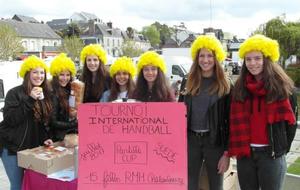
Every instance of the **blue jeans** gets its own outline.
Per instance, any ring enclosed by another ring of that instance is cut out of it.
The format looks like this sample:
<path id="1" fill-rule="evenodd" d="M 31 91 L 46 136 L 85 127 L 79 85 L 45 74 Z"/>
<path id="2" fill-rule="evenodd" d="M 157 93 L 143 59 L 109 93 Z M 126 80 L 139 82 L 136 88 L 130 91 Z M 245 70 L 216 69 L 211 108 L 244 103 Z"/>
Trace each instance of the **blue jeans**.
<path id="1" fill-rule="evenodd" d="M 189 132 L 188 135 L 188 190 L 199 190 L 199 177 L 200 171 L 203 166 L 203 162 L 205 162 L 207 173 L 209 184 L 209 190 L 223 190 L 223 175 L 218 174 L 218 170 L 217 169 L 219 160 L 223 154 L 223 150 L 221 147 L 217 147 L 209 143 L 209 136 L 205 136 L 201 137 L 200 136 L 196 136 Z"/>
<path id="2" fill-rule="evenodd" d="M 23 169 L 17 166 L 17 155 L 8 155 L 8 150 L 4 148 L 2 154 L 1 158 L 7 175 L 10 182 L 10 190 L 21 190 L 22 185 L 23 173 Z"/>
<path id="3" fill-rule="evenodd" d="M 237 168 L 239 183 L 242 190 L 256 190 L 260 189 L 263 190 L 281 190 L 282 188 L 285 175 L 287 167 L 286 165 L 285 154 L 275 159 L 271 158 L 267 151 L 251 151 L 251 157 L 249 158 L 244 157 L 237 160 Z"/>

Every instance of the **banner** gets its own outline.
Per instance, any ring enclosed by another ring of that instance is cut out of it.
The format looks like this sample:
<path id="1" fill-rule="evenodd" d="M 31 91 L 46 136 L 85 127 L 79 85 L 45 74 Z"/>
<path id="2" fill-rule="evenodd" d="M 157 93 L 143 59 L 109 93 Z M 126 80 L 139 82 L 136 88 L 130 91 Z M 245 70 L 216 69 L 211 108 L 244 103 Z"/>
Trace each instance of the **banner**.
<path id="1" fill-rule="evenodd" d="M 79 190 L 97 190 L 101 189 L 110 190 L 151 190 L 155 189 L 168 190 L 187 190 L 187 159 L 186 110 L 185 105 L 181 103 L 97 103 L 93 104 L 80 104 L 78 113 L 79 121 L 79 163 L 78 186 Z"/>

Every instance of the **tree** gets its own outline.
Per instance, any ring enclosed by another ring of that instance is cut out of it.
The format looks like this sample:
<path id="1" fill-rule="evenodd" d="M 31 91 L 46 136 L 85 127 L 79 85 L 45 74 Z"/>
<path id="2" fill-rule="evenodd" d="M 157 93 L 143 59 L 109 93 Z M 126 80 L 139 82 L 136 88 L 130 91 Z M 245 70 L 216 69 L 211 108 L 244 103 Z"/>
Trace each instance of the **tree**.
<path id="1" fill-rule="evenodd" d="M 73 61 L 79 60 L 81 51 L 84 46 L 84 45 L 83 41 L 79 38 L 75 36 L 70 36 L 72 37 L 66 37 L 63 39 L 63 43 L 60 49 L 61 52 L 65 52 Z"/>
<path id="2" fill-rule="evenodd" d="M 280 46 L 280 53 L 283 67 L 285 67 L 285 62 L 284 62 L 288 57 L 292 55 L 296 55 L 297 57 L 297 63 L 300 59 L 300 23 L 298 22 L 286 22 L 285 23 L 284 18 L 278 17 L 270 20 L 254 32 L 257 33 L 261 33 L 273 39 L 277 40 Z"/>
<path id="3" fill-rule="evenodd" d="M 157 26 L 151 25 L 149 26 L 143 27 L 142 32 L 143 35 L 149 40 L 152 47 L 159 45 L 161 41 L 160 40 L 160 34 L 156 27 Z"/>
<path id="4" fill-rule="evenodd" d="M 129 39 L 134 39 L 134 35 L 135 31 L 132 27 L 127 27 L 126 33 Z"/>
<path id="5" fill-rule="evenodd" d="M 62 30 L 62 34 L 63 38 L 66 37 L 76 36 L 79 37 L 81 33 L 79 26 L 75 23 L 73 23 L 73 22 L 69 24 L 68 27 Z"/>
<path id="6" fill-rule="evenodd" d="M 160 46 L 164 45 L 167 40 L 171 38 L 171 35 L 175 32 L 165 24 L 163 24 L 163 25 L 158 22 L 156 22 L 151 25 L 154 25 L 156 27 L 160 34 L 160 42 L 161 40 Z"/>
<path id="7" fill-rule="evenodd" d="M 11 58 L 16 58 L 17 56 L 18 55 L 24 51 L 24 48 L 21 43 L 21 38 L 19 38 L 16 32 L 12 27 L 5 23 L 1 22 L 0 23 L 0 60 L 8 60 Z"/>
<path id="8" fill-rule="evenodd" d="M 135 57 L 136 57 L 140 56 L 143 52 L 143 50 L 132 40 L 127 40 L 125 41 L 124 41 L 121 47 L 122 52 L 122 56 Z"/>

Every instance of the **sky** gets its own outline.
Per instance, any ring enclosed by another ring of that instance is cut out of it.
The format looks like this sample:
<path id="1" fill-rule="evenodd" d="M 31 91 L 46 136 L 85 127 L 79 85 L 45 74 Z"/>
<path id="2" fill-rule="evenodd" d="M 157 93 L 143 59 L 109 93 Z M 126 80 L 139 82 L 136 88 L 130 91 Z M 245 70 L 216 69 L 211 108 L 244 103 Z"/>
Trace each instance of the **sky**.
<path id="1" fill-rule="evenodd" d="M 285 16 L 285 21 L 300 21 L 300 0 L 51 0 L 47 1 L 39 0 L 0 0 L 0 18 L 11 18 L 14 14 L 18 14 L 33 17 L 39 21 L 49 21 L 53 19 L 68 18 L 75 12 L 79 12 L 83 11 L 95 14 L 104 22 L 112 22 L 113 26 L 125 30 L 129 26 L 141 31 L 143 27 L 151 24 L 156 21 L 169 26 L 179 25 L 183 21 L 188 30 L 198 33 L 202 33 L 204 28 L 211 27 L 231 33 L 239 38 L 246 38 L 256 29 L 262 24 L 273 18 L 280 16 Z"/>

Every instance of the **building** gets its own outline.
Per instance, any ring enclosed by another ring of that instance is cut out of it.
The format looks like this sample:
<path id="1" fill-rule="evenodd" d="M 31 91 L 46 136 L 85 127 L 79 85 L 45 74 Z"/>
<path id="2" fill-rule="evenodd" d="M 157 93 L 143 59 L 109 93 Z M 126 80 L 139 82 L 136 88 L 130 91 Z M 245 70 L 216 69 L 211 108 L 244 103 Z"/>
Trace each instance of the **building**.
<path id="1" fill-rule="evenodd" d="M 21 15 L 16 14 L 11 18 L 14 20 L 27 23 L 39 23 L 35 18 Z"/>
<path id="2" fill-rule="evenodd" d="M 51 21 L 46 22 L 46 24 L 50 26 L 54 31 L 60 31 L 67 28 L 68 27 L 69 19 L 54 19 Z"/>
<path id="3" fill-rule="evenodd" d="M 57 52 L 57 47 L 61 45 L 62 41 L 61 37 L 56 34 L 47 24 L 43 24 L 34 22 L 25 22 L 12 19 L 6 19 L 0 21 L 9 25 L 13 28 L 21 39 L 22 44 L 25 49 L 24 54 L 25 57 L 29 55 L 35 55 L 39 57 L 44 58 L 48 55 L 48 48 L 45 47 L 51 47 L 52 51 L 50 53 L 49 51 L 49 55 L 55 55 L 59 52 Z M 14 18 L 20 18 L 15 15 Z"/>
<path id="4" fill-rule="evenodd" d="M 128 31 L 122 31 L 122 36 L 125 42 L 127 40 L 132 40 L 138 48 L 139 48 L 144 51 L 148 51 L 151 47 L 151 45 L 148 39 L 141 34 L 137 33 L 133 31 L 134 32 L 130 35 L 129 36 Z"/>
<path id="5" fill-rule="evenodd" d="M 97 44 L 101 44 L 108 54 L 109 55 L 113 56 L 117 56 L 121 55 L 121 47 L 123 43 L 124 40 L 120 29 L 113 28 L 111 22 L 106 23 L 100 22 L 95 22 L 94 20 L 90 20 L 87 27 L 83 33 L 80 37 L 80 38 L 84 41 L 85 45 L 96 43 Z"/>

